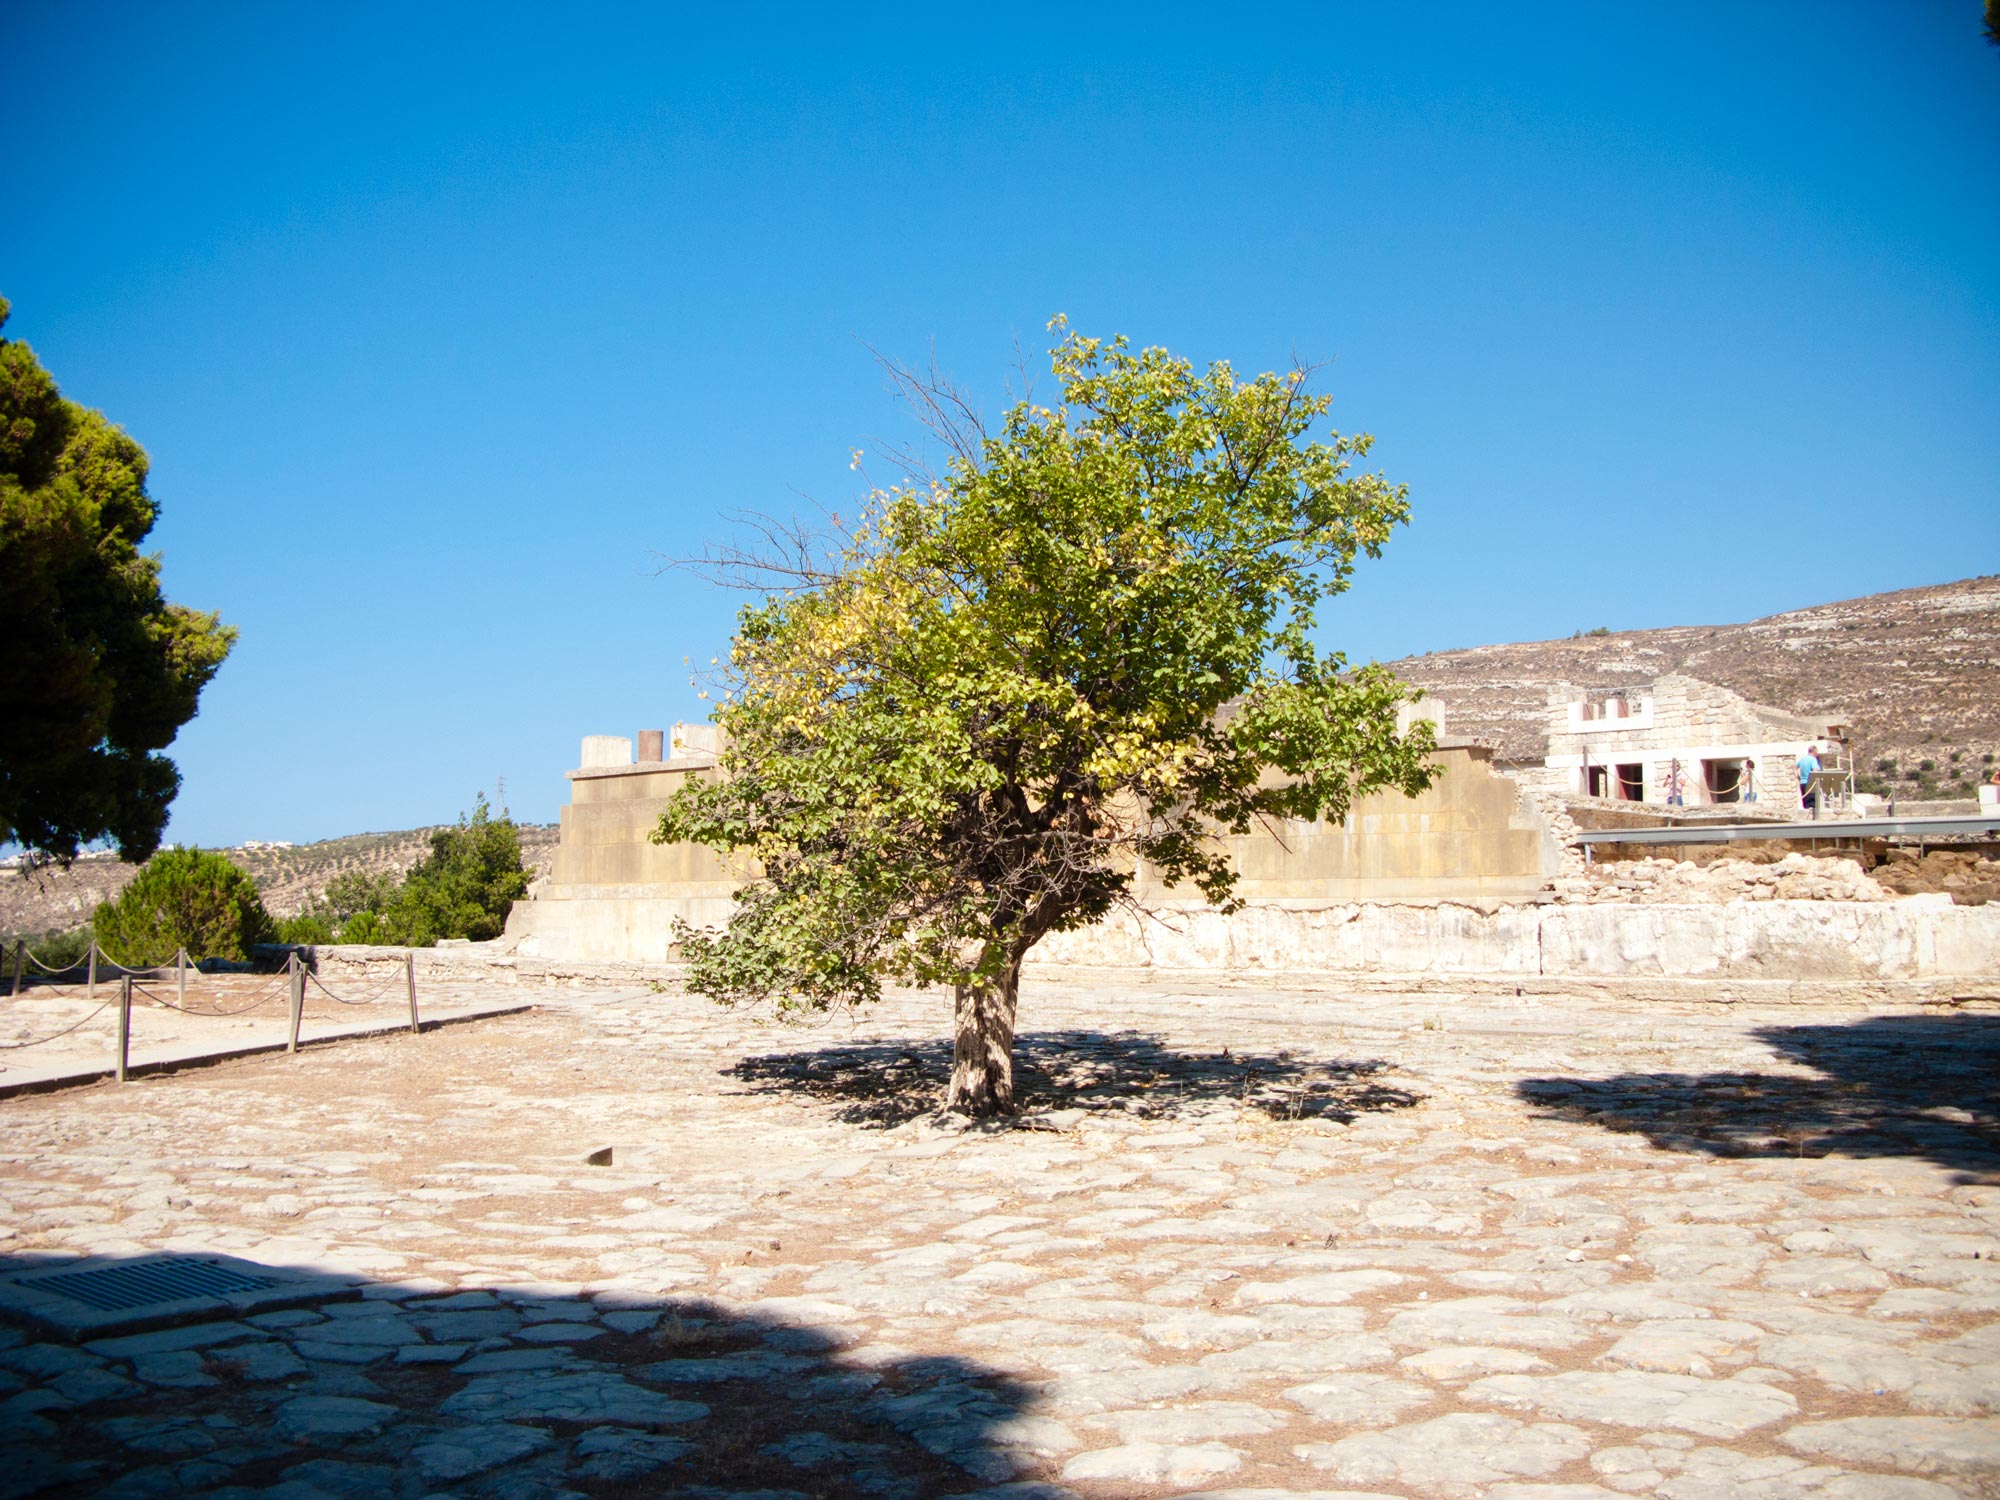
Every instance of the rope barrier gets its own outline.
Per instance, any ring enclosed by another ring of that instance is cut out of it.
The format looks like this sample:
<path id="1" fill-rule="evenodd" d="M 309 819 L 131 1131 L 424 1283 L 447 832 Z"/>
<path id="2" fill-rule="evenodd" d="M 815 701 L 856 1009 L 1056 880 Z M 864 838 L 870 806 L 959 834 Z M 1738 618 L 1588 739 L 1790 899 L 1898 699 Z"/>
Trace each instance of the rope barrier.
<path id="1" fill-rule="evenodd" d="M 122 964 L 114 958 L 99 943 L 93 945 L 99 958 L 109 965 L 114 972 L 112 977 L 117 977 L 121 974 L 136 976 L 144 974 L 156 977 L 175 972 L 174 967 L 166 964 L 137 967 Z"/>
<path id="2" fill-rule="evenodd" d="M 296 1050 L 306 980 L 310 980 L 329 1000 L 344 1006 L 373 1006 L 391 997 L 398 988 L 395 979 L 361 998 L 350 999 L 334 992 L 293 953 L 288 958 L 286 967 L 246 1004 L 225 1009 L 198 1009 L 185 1003 L 185 976 L 190 969 L 201 974 L 183 950 L 177 950 L 174 964 L 142 968 L 120 964 L 93 941 L 82 961 L 57 969 L 31 954 L 24 943 L 17 944 L 16 968 L 24 954 L 51 978 L 81 968 L 89 969 L 93 985 L 97 978 L 120 978 L 121 995 L 103 1001 L 75 1023 L 49 1035 L 0 1045 L 0 1051 L 22 1050 L 46 1044 L 75 1033 L 115 1005 L 120 1006 L 117 1078 L 126 1079 L 130 998 L 135 994 L 157 1007 L 197 1018 L 226 1018 L 246 1015 L 274 1002 L 281 994 L 295 1005 L 292 1015 L 292 1050 Z M 141 976 L 156 980 L 171 975 L 179 982 L 181 1000 L 170 999 L 135 981 Z M 418 1029 L 412 958 L 404 956 L 403 985 L 409 1000 L 412 1032 Z M 112 972 L 103 973 L 94 962 L 101 959 Z"/>
<path id="3" fill-rule="evenodd" d="M 247 1005 L 227 1010 L 198 1010 L 166 999 L 135 983 L 134 993 L 143 995 L 154 1003 L 164 1008 L 198 1018 L 225 1018 L 247 1014 L 268 1004 L 279 997 L 277 985 L 270 986 L 256 999 Z"/>
<path id="4" fill-rule="evenodd" d="M 374 1004 L 390 993 L 395 987 L 393 982 L 372 994 L 359 1000 L 348 1000 L 337 995 L 325 986 L 316 973 L 308 970 L 305 976 L 325 995 L 339 1004 L 358 1006 Z"/>
<path id="5" fill-rule="evenodd" d="M 88 953 L 83 957 L 67 965 L 55 966 L 48 963 L 39 957 L 23 943 L 19 945 L 19 951 L 25 955 L 28 961 L 47 974 L 54 975 L 68 972 L 72 970 L 88 968 Z"/>
<path id="6" fill-rule="evenodd" d="M 48 1036 L 24 1042 L 0 1043 L 0 1050 L 19 1050 L 41 1045 L 68 1035 L 78 1030 L 114 1004 L 116 1000 L 106 1000 L 88 1015 L 69 1027 Z"/>
<path id="7" fill-rule="evenodd" d="M 120 963 L 99 944 L 92 943 L 92 948 L 100 961 L 97 977 L 114 979 L 123 975 L 158 979 L 175 976 L 182 971 L 180 966 L 170 963 L 147 966 L 133 966 Z M 29 962 L 50 977 L 81 970 L 88 970 L 90 950 L 81 958 L 67 965 L 57 966 L 48 964 L 24 944 L 17 945 Z M 185 971 L 206 978 L 216 977 L 200 969 L 198 962 L 190 959 L 185 966 Z"/>

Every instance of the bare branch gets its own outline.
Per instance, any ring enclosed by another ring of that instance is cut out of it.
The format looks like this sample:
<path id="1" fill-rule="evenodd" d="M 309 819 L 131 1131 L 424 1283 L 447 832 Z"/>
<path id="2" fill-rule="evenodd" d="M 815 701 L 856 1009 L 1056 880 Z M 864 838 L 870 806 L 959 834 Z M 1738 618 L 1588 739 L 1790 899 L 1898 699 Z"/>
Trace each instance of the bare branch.
<path id="1" fill-rule="evenodd" d="M 751 592 L 789 591 L 821 586 L 841 573 L 841 557 L 849 530 L 839 515 L 812 501 L 821 516 L 816 522 L 799 516 L 781 517 L 740 507 L 726 516 L 741 538 L 707 544 L 699 554 L 682 556 L 653 552 L 659 564 L 654 576 L 677 571 L 690 572 L 716 586 Z"/>
<path id="2" fill-rule="evenodd" d="M 982 463 L 987 434 L 982 416 L 970 397 L 937 366 L 934 350 L 925 370 L 904 364 L 864 341 L 864 345 L 888 378 L 893 393 L 907 405 L 922 427 L 946 446 L 954 456 L 975 469 Z M 929 479 L 928 468 L 921 468 L 922 476 Z"/>

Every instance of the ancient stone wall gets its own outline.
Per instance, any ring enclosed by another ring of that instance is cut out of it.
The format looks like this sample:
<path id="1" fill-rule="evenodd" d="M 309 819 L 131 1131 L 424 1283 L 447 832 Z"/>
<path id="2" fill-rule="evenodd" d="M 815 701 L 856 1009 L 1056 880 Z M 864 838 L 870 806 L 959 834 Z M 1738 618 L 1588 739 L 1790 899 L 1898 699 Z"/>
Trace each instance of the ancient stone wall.
<path id="1" fill-rule="evenodd" d="M 1492 765 L 1491 752 L 1483 746 L 1442 747 L 1434 758 L 1439 774 L 1430 789 L 1413 798 L 1391 790 L 1361 797 L 1339 823 L 1294 821 L 1219 840 L 1238 875 L 1237 894 L 1247 901 L 1282 899 L 1525 898 L 1540 890 L 1564 868 L 1565 842 L 1551 834 L 1548 811 Z M 1170 901 L 1187 893 L 1165 887 L 1142 865 L 1134 890 L 1143 902 Z"/>
<path id="2" fill-rule="evenodd" d="M 1294 823 L 1221 840 L 1246 900 L 1432 898 L 1526 899 L 1575 864 L 1568 832 L 1551 821 L 1560 814 L 1495 770 L 1484 746 L 1453 746 L 1437 752 L 1438 778 L 1416 799 L 1388 790 L 1359 799 L 1340 824 Z M 573 959 L 665 961 L 673 949 L 676 922 L 718 926 L 727 919 L 730 897 L 747 870 L 700 846 L 651 842 L 668 798 L 690 778 L 713 774 L 714 756 L 692 751 L 661 762 L 627 764 L 615 754 L 571 773 L 572 803 L 561 811 L 561 841 L 547 878 L 532 887 L 532 899 L 516 903 L 506 929 L 526 953 Z M 1136 884 L 1142 900 L 1171 901 L 1176 896 L 1142 868 Z"/>
<path id="3" fill-rule="evenodd" d="M 1178 972 L 1285 980 L 1304 975 L 1349 976 L 1375 984 L 1463 978 L 1495 983 L 1619 984 L 1665 982 L 1667 992 L 1708 1000 L 1775 991 L 1784 999 L 1797 987 L 1857 985 L 1922 985 L 1925 998 L 2000 996 L 2000 908 L 1955 906 L 1942 895 L 1869 902 L 1766 900 L 1753 902 L 1540 904 L 1432 903 L 1264 904 L 1231 915 L 1191 908 L 1115 915 L 1093 929 L 1046 938 L 1030 957 L 1030 969 L 1043 975 L 1082 967 L 1167 975 Z"/>

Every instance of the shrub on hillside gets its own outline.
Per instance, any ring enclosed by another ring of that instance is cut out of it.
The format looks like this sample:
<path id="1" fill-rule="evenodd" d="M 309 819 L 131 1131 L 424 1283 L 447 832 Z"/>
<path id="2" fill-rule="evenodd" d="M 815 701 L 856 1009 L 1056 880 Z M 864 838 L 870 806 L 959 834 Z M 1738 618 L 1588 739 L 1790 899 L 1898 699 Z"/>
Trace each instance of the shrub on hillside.
<path id="1" fill-rule="evenodd" d="M 381 913 L 389 941 L 424 947 L 446 937 L 485 940 L 500 936 L 512 903 L 524 894 L 532 872 L 522 866 L 518 832 L 510 816 L 492 817 L 485 798 L 480 796 L 470 817 L 462 817 L 457 825 L 433 832 L 431 852 L 411 868 L 395 901 Z"/>
<path id="2" fill-rule="evenodd" d="M 395 875 L 386 871 L 371 873 L 361 870 L 352 870 L 337 876 L 328 884 L 315 907 L 322 909 L 328 920 L 337 927 L 362 913 L 379 912 L 393 904 L 399 892 L 399 881 Z"/>
<path id="3" fill-rule="evenodd" d="M 275 925 L 275 940 L 284 944 L 312 945 L 333 944 L 336 940 L 335 927 L 321 912 L 309 910 L 289 918 L 278 919 Z"/>
<path id="4" fill-rule="evenodd" d="M 10 938 L 10 942 L 25 942 L 29 951 L 40 964 L 50 969 L 61 969 L 83 962 L 95 935 L 89 924 L 72 929 L 50 929 L 38 935 L 28 934 Z M 12 970 L 10 966 L 5 972 L 11 980 Z"/>
<path id="5" fill-rule="evenodd" d="M 523 867 L 517 826 L 505 812 L 496 818 L 482 795 L 470 816 L 462 816 L 457 825 L 432 832 L 430 850 L 399 883 L 392 874 L 352 871 L 335 878 L 298 921 L 325 924 L 332 937 L 298 940 L 429 946 L 444 938 L 489 939 L 500 935 L 513 901 L 521 897 L 533 872 Z"/>
<path id="6" fill-rule="evenodd" d="M 196 959 L 215 957 L 240 961 L 249 959 L 251 946 L 272 936 L 273 925 L 250 878 L 223 855 L 179 846 L 156 854 L 115 900 L 98 905 L 92 923 L 99 945 L 114 961 L 131 967 L 167 963 L 181 947 Z"/>

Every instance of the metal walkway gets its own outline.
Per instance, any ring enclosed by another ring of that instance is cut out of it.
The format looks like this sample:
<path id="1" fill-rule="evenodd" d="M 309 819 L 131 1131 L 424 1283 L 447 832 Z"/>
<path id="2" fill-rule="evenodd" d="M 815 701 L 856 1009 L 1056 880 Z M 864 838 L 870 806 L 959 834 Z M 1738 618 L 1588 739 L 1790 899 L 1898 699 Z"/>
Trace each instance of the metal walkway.
<path id="1" fill-rule="evenodd" d="M 1880 817 L 1730 824 L 1695 824 L 1650 828 L 1580 831 L 1573 842 L 1580 844 L 1688 845 L 1776 839 L 1852 840 L 1874 838 L 1931 839 L 2000 834 L 2000 813 L 1943 817 Z"/>

